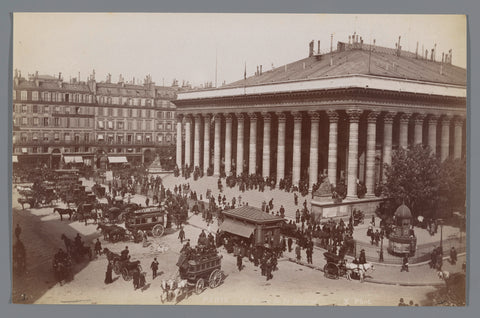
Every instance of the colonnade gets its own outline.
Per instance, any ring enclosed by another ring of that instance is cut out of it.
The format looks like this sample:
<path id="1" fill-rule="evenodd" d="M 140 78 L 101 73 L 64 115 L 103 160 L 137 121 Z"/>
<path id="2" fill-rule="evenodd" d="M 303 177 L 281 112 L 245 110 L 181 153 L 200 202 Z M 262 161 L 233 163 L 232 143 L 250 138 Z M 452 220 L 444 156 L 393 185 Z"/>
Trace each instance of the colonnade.
<path id="1" fill-rule="evenodd" d="M 410 139 L 414 145 L 426 142 L 433 152 L 437 152 L 437 125 L 441 125 L 440 146 L 438 157 L 442 161 L 450 156 L 450 144 L 453 143 L 452 157 L 459 159 L 462 155 L 463 127 L 464 118 L 459 116 L 419 113 L 367 110 L 355 109 L 300 112 L 245 112 L 218 114 L 177 114 L 177 166 L 181 167 L 185 165 L 202 168 L 205 175 L 212 164 L 214 176 L 220 175 L 220 167 L 223 161 L 226 175 L 231 175 L 234 164 L 237 176 L 244 172 L 244 163 L 248 162 L 248 174 L 260 173 L 264 178 L 271 174 L 271 159 L 276 161 L 276 180 L 284 179 L 287 174 L 292 176 L 292 184 L 298 185 L 301 175 L 302 135 L 302 122 L 306 115 L 310 122 L 310 137 L 308 165 L 309 169 L 309 187 L 318 182 L 319 138 L 320 116 L 326 116 L 328 120 L 328 163 L 326 171 L 330 183 L 336 184 L 337 180 L 338 161 L 339 118 L 346 119 L 348 128 L 346 176 L 347 188 L 347 198 L 357 198 L 357 183 L 359 168 L 359 123 L 361 118 L 366 118 L 366 145 L 361 145 L 365 152 L 365 183 L 367 190 L 366 196 L 374 196 L 375 181 L 376 174 L 375 167 L 377 144 L 381 143 L 382 163 L 391 165 L 394 123 L 398 117 L 398 147 L 408 148 Z M 291 140 L 292 160 L 291 171 L 285 172 L 287 115 L 293 117 L 293 126 L 287 128 L 293 130 L 293 140 Z M 248 143 L 248 158 L 245 158 L 244 140 L 246 120 L 249 124 Z M 383 123 L 383 140 L 377 141 L 377 122 L 380 118 Z M 233 158 L 232 148 L 233 129 L 236 129 L 236 158 Z M 263 147 L 259 148 L 257 144 L 257 133 L 262 133 Z M 214 132 L 213 150 L 210 143 L 210 130 L 213 125 Z M 263 131 L 258 131 L 257 123 L 261 115 L 263 122 Z M 450 140 L 450 131 L 452 120 L 454 129 L 454 140 Z M 262 169 L 257 172 L 257 155 L 262 163 Z M 222 116 L 224 120 L 224 143 L 222 146 Z M 272 131 L 272 118 L 276 119 L 276 131 Z M 425 120 L 429 136 L 423 136 Z M 276 134 L 276 145 L 272 145 L 272 134 Z M 180 136 L 185 130 L 184 148 Z M 409 124 L 415 126 L 410 130 L 414 136 L 409 136 Z M 276 146 L 276 151 L 272 154 L 271 148 Z M 213 163 L 209 162 L 213 151 Z M 193 135 L 191 128 L 193 121 L 194 125 Z M 235 117 L 236 127 L 232 124 Z M 223 158 L 220 150 L 223 149 Z M 203 145 L 203 151 L 199 148 Z M 271 158 L 274 154 L 277 158 Z"/>

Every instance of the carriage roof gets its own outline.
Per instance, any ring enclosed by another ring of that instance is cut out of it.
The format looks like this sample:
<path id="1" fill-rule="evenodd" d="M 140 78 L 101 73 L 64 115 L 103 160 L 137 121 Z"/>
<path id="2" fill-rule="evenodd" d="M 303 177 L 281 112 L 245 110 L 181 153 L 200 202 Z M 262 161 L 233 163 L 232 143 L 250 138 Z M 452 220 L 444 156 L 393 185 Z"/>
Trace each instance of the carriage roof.
<path id="1" fill-rule="evenodd" d="M 342 257 L 330 252 L 326 252 L 325 251 L 324 256 L 327 261 L 327 262 L 340 263 L 342 260 L 343 262 L 344 257 Z"/>

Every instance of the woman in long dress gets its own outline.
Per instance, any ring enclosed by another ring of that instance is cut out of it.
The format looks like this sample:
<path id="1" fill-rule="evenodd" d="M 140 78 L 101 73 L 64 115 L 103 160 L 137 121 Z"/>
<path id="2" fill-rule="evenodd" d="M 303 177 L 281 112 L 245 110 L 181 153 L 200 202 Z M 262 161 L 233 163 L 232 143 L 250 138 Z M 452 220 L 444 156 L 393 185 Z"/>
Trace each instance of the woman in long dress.
<path id="1" fill-rule="evenodd" d="M 107 268 L 105 279 L 105 284 L 109 284 L 113 282 L 112 276 L 112 272 L 113 268 L 112 262 L 109 262 Z"/>

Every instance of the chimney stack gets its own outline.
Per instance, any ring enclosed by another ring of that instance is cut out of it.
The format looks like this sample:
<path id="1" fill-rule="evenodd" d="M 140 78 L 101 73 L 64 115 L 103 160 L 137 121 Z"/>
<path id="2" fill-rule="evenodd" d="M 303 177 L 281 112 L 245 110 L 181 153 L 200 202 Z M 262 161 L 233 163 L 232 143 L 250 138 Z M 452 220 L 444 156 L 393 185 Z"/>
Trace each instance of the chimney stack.
<path id="1" fill-rule="evenodd" d="M 446 53 L 442 52 L 442 64 L 446 61 L 444 60 L 445 58 L 445 54 Z"/>
<path id="2" fill-rule="evenodd" d="M 348 44 L 351 44 L 351 37 L 349 34 L 348 39 Z"/>
<path id="3" fill-rule="evenodd" d="M 320 40 L 318 40 L 318 49 L 317 54 L 320 55 Z"/>
<path id="4" fill-rule="evenodd" d="M 418 56 L 418 43 L 419 45 L 418 40 L 416 44 L 416 50 L 415 57 L 417 60 Z"/>
<path id="5" fill-rule="evenodd" d="M 314 45 L 314 41 L 312 40 L 309 44 L 309 57 L 313 56 Z"/>
<path id="6" fill-rule="evenodd" d="M 262 65 L 260 65 L 260 76 L 262 73 Z"/>
<path id="7" fill-rule="evenodd" d="M 330 49 L 330 53 L 332 53 L 333 49 L 333 34 L 331 34 L 331 42 Z"/>
<path id="8" fill-rule="evenodd" d="M 61 80 L 61 74 L 63 73 L 59 72 L 58 79 Z"/>
<path id="9" fill-rule="evenodd" d="M 433 61 L 437 60 L 436 59 L 436 48 L 437 44 L 435 42 L 434 46 L 433 57 Z"/>
<path id="10" fill-rule="evenodd" d="M 255 75 L 259 75 L 259 67 L 257 64 L 257 70 L 255 74 Z"/>

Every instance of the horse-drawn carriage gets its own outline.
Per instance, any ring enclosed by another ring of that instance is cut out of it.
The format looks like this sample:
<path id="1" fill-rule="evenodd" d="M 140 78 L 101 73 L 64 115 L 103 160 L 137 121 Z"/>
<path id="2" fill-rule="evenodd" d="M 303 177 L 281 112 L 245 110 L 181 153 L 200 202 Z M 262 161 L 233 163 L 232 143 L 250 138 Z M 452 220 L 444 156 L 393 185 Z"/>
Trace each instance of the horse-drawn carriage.
<path id="1" fill-rule="evenodd" d="M 65 282 L 69 280 L 73 279 L 72 262 L 72 261 L 69 255 L 65 255 L 61 257 L 55 256 L 52 266 L 53 271 L 56 281 L 60 283 Z"/>
<path id="2" fill-rule="evenodd" d="M 135 261 L 131 261 L 128 259 L 124 259 L 118 254 L 111 251 L 107 248 L 104 248 L 103 253 L 106 254 L 108 261 L 112 263 L 113 267 L 113 271 L 118 275 L 122 275 L 122 277 L 126 282 L 132 279 L 135 272 L 142 273 L 142 268 L 139 260 Z"/>
<path id="3" fill-rule="evenodd" d="M 125 215 L 125 226 L 128 231 L 134 236 L 134 241 L 138 242 L 142 240 L 144 231 L 148 234 L 150 234 L 155 237 L 161 237 L 165 233 L 166 229 L 171 228 L 171 216 L 163 208 L 159 207 L 150 207 L 137 210 L 130 212 Z"/>
<path id="4" fill-rule="evenodd" d="M 364 223 L 364 219 L 365 215 L 363 211 L 355 209 L 352 211 L 353 221 L 353 225 L 356 226 Z"/>
<path id="5" fill-rule="evenodd" d="M 90 247 L 86 246 L 84 246 L 82 242 L 78 242 L 70 239 L 65 234 L 61 234 L 61 238 L 64 242 L 67 252 L 71 259 L 75 260 L 78 263 L 83 260 L 85 256 L 88 256 L 88 260 L 92 260 L 92 251 Z"/>
<path id="6" fill-rule="evenodd" d="M 338 279 L 346 274 L 346 263 L 344 257 L 336 255 L 336 254 L 330 252 L 326 252 L 325 251 L 324 256 L 327 262 L 324 267 L 324 276 L 330 279 Z"/>

